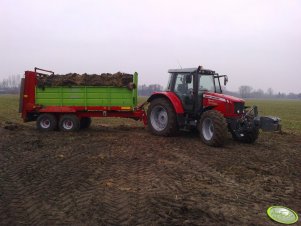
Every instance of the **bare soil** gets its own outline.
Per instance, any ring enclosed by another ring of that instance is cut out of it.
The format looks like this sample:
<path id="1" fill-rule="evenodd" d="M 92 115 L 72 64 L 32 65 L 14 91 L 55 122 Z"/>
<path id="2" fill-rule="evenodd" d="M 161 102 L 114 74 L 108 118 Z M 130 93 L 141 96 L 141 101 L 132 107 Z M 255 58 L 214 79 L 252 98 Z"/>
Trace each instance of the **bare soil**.
<path id="1" fill-rule="evenodd" d="M 160 137 L 151 135 L 143 127 L 93 125 L 92 128 L 75 133 L 54 132 L 40 133 L 32 126 L 9 124 L 0 126 L 0 225 L 152 225 L 278 225 L 270 220 L 266 215 L 267 208 L 272 205 L 285 205 L 301 213 L 301 136 L 292 134 L 261 134 L 258 142 L 253 145 L 241 144 L 229 139 L 224 148 L 214 148 L 204 145 L 196 133 L 182 132 L 176 137 Z"/>

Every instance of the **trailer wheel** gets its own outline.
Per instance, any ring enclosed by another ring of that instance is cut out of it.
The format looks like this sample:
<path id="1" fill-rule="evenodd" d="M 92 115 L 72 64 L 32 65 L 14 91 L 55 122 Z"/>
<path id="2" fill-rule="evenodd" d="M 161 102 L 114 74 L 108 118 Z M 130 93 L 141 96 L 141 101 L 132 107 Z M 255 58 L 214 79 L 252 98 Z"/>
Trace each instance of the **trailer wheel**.
<path id="1" fill-rule="evenodd" d="M 80 124 L 80 129 L 85 129 L 90 127 L 92 121 L 90 117 L 83 117 L 82 119 L 81 117 Z"/>
<path id="2" fill-rule="evenodd" d="M 45 113 L 38 116 L 36 123 L 38 130 L 43 131 L 52 131 L 56 129 L 57 127 L 57 121 L 56 117 L 52 114 Z"/>
<path id="3" fill-rule="evenodd" d="M 61 116 L 59 123 L 59 129 L 62 131 L 70 132 L 74 131 L 78 131 L 80 127 L 80 122 L 79 118 L 76 115 L 69 114 Z"/>
<path id="4" fill-rule="evenodd" d="M 204 143 L 210 146 L 223 146 L 227 136 L 227 130 L 228 132 L 226 120 L 223 115 L 219 112 L 215 110 L 208 110 L 202 114 L 200 121 L 198 125 L 198 128 L 200 135 L 201 138 Z"/>
<path id="5" fill-rule="evenodd" d="M 147 113 L 148 123 L 148 127 L 151 132 L 156 135 L 166 136 L 170 136 L 176 134 L 178 130 L 178 126 L 176 114 L 173 107 L 169 101 L 167 99 L 163 98 L 158 98 L 150 102 Z"/>

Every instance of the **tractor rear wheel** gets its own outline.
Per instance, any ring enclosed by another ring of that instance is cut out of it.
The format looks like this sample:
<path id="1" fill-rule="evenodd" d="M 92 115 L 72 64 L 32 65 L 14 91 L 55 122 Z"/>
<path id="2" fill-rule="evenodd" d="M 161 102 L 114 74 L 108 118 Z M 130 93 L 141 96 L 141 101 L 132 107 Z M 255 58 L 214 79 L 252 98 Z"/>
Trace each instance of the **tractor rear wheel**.
<path id="1" fill-rule="evenodd" d="M 81 117 L 80 124 L 80 129 L 85 129 L 90 127 L 92 121 L 90 117 L 83 117 L 82 119 Z"/>
<path id="2" fill-rule="evenodd" d="M 151 102 L 147 112 L 148 126 L 149 130 L 154 134 L 156 135 L 167 136 L 171 136 L 177 133 L 178 129 L 178 125 L 177 120 L 176 113 L 170 101 L 164 98 L 158 98 L 151 101 Z"/>
<path id="3" fill-rule="evenodd" d="M 52 131 L 56 129 L 57 127 L 57 120 L 55 116 L 56 115 L 45 113 L 40 115 L 39 115 L 37 119 L 36 123 L 38 130 L 43 131 Z"/>
<path id="4" fill-rule="evenodd" d="M 227 130 L 228 132 L 226 120 L 223 115 L 219 112 L 215 110 L 208 110 L 202 114 L 201 118 L 198 125 L 198 128 L 200 135 L 201 138 L 204 143 L 210 146 L 223 146 L 227 136 Z"/>
<path id="5" fill-rule="evenodd" d="M 75 115 L 71 114 L 67 114 L 62 116 L 61 117 L 59 123 L 59 127 L 61 131 L 71 132 L 74 131 L 78 131 L 80 127 L 80 122 L 79 118 Z"/>

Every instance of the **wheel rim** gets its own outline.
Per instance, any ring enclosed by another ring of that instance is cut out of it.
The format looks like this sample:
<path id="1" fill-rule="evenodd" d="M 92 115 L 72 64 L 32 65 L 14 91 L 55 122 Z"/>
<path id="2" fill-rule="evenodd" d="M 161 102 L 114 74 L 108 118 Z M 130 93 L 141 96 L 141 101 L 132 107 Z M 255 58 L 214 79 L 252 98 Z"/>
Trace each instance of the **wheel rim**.
<path id="1" fill-rule="evenodd" d="M 45 118 L 46 119 L 42 119 L 40 123 L 40 126 L 44 129 L 48 129 L 51 125 L 51 123 L 49 119 Z"/>
<path id="2" fill-rule="evenodd" d="M 152 109 L 150 118 L 151 120 L 151 124 L 153 128 L 157 131 L 163 131 L 166 127 L 168 123 L 168 115 L 166 109 L 161 106 L 157 106 Z"/>
<path id="3" fill-rule="evenodd" d="M 206 118 L 203 122 L 202 127 L 202 131 L 203 137 L 207 140 L 211 140 L 213 136 L 214 132 L 214 127 L 211 119 L 210 118 Z"/>
<path id="4" fill-rule="evenodd" d="M 73 122 L 74 121 L 70 120 L 67 119 L 63 121 L 63 125 L 62 125 L 65 130 L 69 130 L 73 128 Z"/>

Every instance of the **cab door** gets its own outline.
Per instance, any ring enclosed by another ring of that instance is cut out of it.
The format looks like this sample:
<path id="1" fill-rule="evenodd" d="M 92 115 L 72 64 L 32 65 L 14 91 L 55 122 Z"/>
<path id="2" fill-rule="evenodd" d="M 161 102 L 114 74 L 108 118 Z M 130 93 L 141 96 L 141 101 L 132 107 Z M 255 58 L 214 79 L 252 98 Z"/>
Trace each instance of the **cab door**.
<path id="1" fill-rule="evenodd" d="M 192 76 L 193 75 L 185 73 L 187 74 L 177 74 L 175 80 L 174 91 L 176 95 L 180 98 L 184 109 L 187 112 L 191 112 L 193 111 L 194 101 L 194 97 L 193 86 L 194 82 L 193 81 Z"/>

